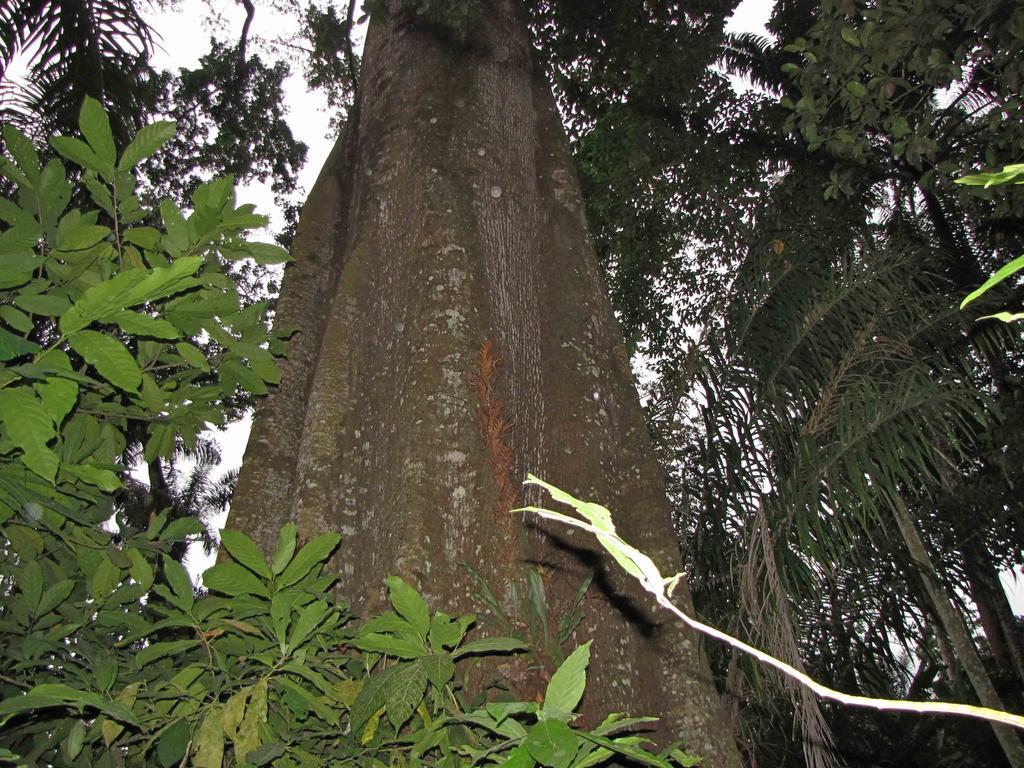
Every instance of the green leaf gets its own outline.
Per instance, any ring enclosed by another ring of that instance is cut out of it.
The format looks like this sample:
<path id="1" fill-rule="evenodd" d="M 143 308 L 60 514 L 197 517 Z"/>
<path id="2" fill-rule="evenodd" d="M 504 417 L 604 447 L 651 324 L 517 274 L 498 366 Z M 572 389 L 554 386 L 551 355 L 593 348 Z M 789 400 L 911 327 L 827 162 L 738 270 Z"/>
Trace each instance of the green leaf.
<path id="1" fill-rule="evenodd" d="M 447 684 L 451 681 L 454 675 L 455 667 L 453 657 L 447 653 L 439 653 L 422 657 L 420 660 L 429 681 L 437 690 L 442 691 Z"/>
<path id="2" fill-rule="evenodd" d="M 280 575 L 290 561 L 294 553 L 297 539 L 297 528 L 295 524 L 290 521 L 284 524 L 279 534 L 278 544 L 272 559 L 271 566 L 271 570 L 275 576 Z"/>
<path id="3" fill-rule="evenodd" d="M 191 764 L 194 768 L 222 768 L 225 744 L 224 731 L 221 721 L 221 709 L 215 706 L 210 708 L 204 716 L 193 744 L 194 752 Z"/>
<path id="4" fill-rule="evenodd" d="M 158 659 L 170 656 L 177 656 L 190 649 L 199 645 L 199 639 L 185 639 L 181 640 L 158 642 L 152 643 L 139 650 L 134 659 L 135 669 L 142 669 L 148 664 Z"/>
<path id="5" fill-rule="evenodd" d="M 476 617 L 462 617 L 471 619 L 466 622 L 455 622 L 446 614 L 439 612 L 431 616 L 431 623 L 428 636 L 430 647 L 435 651 L 453 648 L 463 639 L 468 628 Z"/>
<path id="6" fill-rule="evenodd" d="M 79 127 L 87 142 L 96 155 L 112 173 L 113 167 L 116 160 L 116 150 L 108 117 L 101 104 L 91 97 L 86 97 L 79 116 Z"/>
<path id="7" fill-rule="evenodd" d="M 26 387 L 14 387 L 0 391 L 0 418 L 6 429 L 8 438 L 23 451 L 22 461 L 34 472 L 50 482 L 55 478 L 59 462 L 55 453 L 47 447 L 47 443 L 55 436 L 54 424 L 50 414 L 37 398 L 32 390 Z"/>
<path id="8" fill-rule="evenodd" d="M 185 718 L 179 718 L 170 726 L 163 731 L 157 743 L 157 757 L 160 764 L 164 768 L 168 768 L 180 762 L 188 746 L 191 734 L 188 722 Z"/>
<path id="9" fill-rule="evenodd" d="M 269 598 L 270 594 L 265 584 L 249 570 L 235 563 L 222 563 L 213 566 L 203 573 L 203 583 L 210 591 L 216 591 L 229 596 L 248 594 L 258 595 Z"/>
<path id="10" fill-rule="evenodd" d="M 548 684 L 540 717 L 559 720 L 565 723 L 571 717 L 582 696 L 586 682 L 586 671 L 590 658 L 590 640 L 570 654 L 554 674 Z"/>
<path id="11" fill-rule="evenodd" d="M 280 576 L 275 580 L 279 588 L 290 586 L 298 582 L 312 570 L 326 562 L 340 542 L 341 536 L 336 533 L 325 533 L 316 537 L 302 547 Z"/>
<path id="12" fill-rule="evenodd" d="M 194 592 L 192 583 L 185 568 L 176 560 L 166 555 L 163 558 L 163 567 L 164 575 L 174 594 L 179 600 L 179 607 L 186 611 L 190 610 L 194 604 Z"/>
<path id="13" fill-rule="evenodd" d="M 9 304 L 0 305 L 0 318 L 12 328 L 21 333 L 28 333 L 33 330 L 34 324 L 29 316 Z"/>
<path id="14" fill-rule="evenodd" d="M 531 726 L 523 743 L 533 758 L 542 765 L 554 768 L 567 768 L 572 761 L 579 747 L 579 736 L 563 722 L 556 720 L 543 720 Z"/>
<path id="15" fill-rule="evenodd" d="M 170 266 L 157 268 L 150 271 L 142 269 L 128 269 L 88 289 L 61 318 L 59 326 L 62 333 L 68 335 L 86 327 L 93 322 L 103 320 L 135 305 L 158 300 L 199 285 L 201 281 L 192 276 L 202 265 L 202 257 L 185 257 L 176 260 Z"/>
<path id="16" fill-rule="evenodd" d="M 632 762 L 654 766 L 658 768 L 672 768 L 671 764 L 666 760 L 632 744 L 625 742 L 622 738 L 616 739 L 611 739 L 586 731 L 580 731 L 579 736 L 611 751 L 628 757 Z M 692 763 L 683 762 L 683 766 Z"/>
<path id="17" fill-rule="evenodd" d="M 91 692 L 77 690 L 63 684 L 48 683 L 37 686 L 26 694 L 13 696 L 0 703 L 0 725 L 6 723 L 13 715 L 38 709 L 57 706 L 70 706 L 77 709 L 86 708 L 95 709 L 119 721 L 139 727 L 139 721 L 131 710 L 107 698 Z"/>
<path id="18" fill-rule="evenodd" d="M 390 576 L 386 580 L 389 590 L 390 600 L 396 612 L 408 621 L 419 634 L 425 638 L 430 628 L 430 620 L 428 606 L 422 597 L 415 589 L 398 576 Z"/>
<path id="19" fill-rule="evenodd" d="M 118 169 L 123 171 L 132 169 L 141 161 L 151 156 L 175 135 L 177 124 L 173 121 L 157 121 L 140 129 L 123 153 L 118 164 Z"/>
<path id="20" fill-rule="evenodd" d="M 363 728 L 374 714 L 383 707 L 390 704 L 397 720 L 403 711 L 409 713 L 396 727 L 400 727 L 420 702 L 426 689 L 427 681 L 425 672 L 419 664 L 402 663 L 371 675 L 366 682 L 352 706 L 350 713 L 351 732 L 357 734 L 362 732 Z M 399 702 L 399 696 L 404 697 Z"/>
<path id="21" fill-rule="evenodd" d="M 990 289 L 1012 275 L 1024 268 L 1024 254 L 1015 258 L 1001 268 L 983 283 L 984 284 L 964 298 L 960 305 L 961 311 L 967 305 L 982 295 Z"/>
<path id="22" fill-rule="evenodd" d="M 421 641 L 374 633 L 360 634 L 352 640 L 351 644 L 363 651 L 380 653 L 405 659 L 414 659 L 427 655 L 427 650 Z"/>
<path id="23" fill-rule="evenodd" d="M 530 755 L 529 751 L 525 744 L 521 743 L 512 750 L 508 755 L 504 763 L 504 768 L 532 768 L 536 764 L 534 759 Z"/>
<path id="24" fill-rule="evenodd" d="M 330 605 L 326 601 L 318 600 L 299 609 L 298 618 L 295 622 L 288 644 L 288 652 L 294 652 L 324 621 L 330 610 Z"/>
<path id="25" fill-rule="evenodd" d="M 854 96 L 858 98 L 862 98 L 867 95 L 867 90 L 858 80 L 849 80 L 845 86 L 846 90 Z"/>
<path id="26" fill-rule="evenodd" d="M 65 297 L 43 293 L 39 294 L 31 294 L 21 293 L 15 299 L 15 304 L 32 314 L 57 317 L 69 309 L 70 303 Z"/>
<path id="27" fill-rule="evenodd" d="M 41 384 L 36 384 L 35 388 L 41 400 L 43 406 L 49 415 L 55 426 L 60 426 L 66 417 L 72 410 L 77 402 L 79 393 L 79 385 L 74 381 L 58 376 L 53 376 Z"/>
<path id="28" fill-rule="evenodd" d="M 64 579 L 55 583 L 43 592 L 38 607 L 38 615 L 44 615 L 53 611 L 65 602 L 70 596 L 76 585 L 76 581 L 69 579 Z"/>
<path id="29" fill-rule="evenodd" d="M 121 570 L 104 554 L 88 575 L 88 590 L 90 595 L 94 600 L 101 601 L 111 594 L 121 581 Z"/>
<path id="30" fill-rule="evenodd" d="M 9 122 L 3 126 L 3 136 L 5 147 L 11 155 L 18 167 L 33 186 L 37 185 L 40 177 L 40 160 L 30 140 Z"/>
<path id="31" fill-rule="evenodd" d="M 66 472 L 86 484 L 91 485 L 107 493 L 111 493 L 121 488 L 123 484 L 115 472 L 88 464 L 75 464 L 63 463 L 60 468 L 62 472 Z"/>
<path id="32" fill-rule="evenodd" d="M 271 604 L 271 618 L 276 637 L 283 653 L 287 653 L 288 646 L 287 641 L 287 630 L 291 621 L 292 607 L 302 593 L 296 590 L 285 590 L 274 593 Z"/>
<path id="33" fill-rule="evenodd" d="M 177 339 L 181 335 L 178 329 L 172 324 L 164 319 L 133 311 L 123 311 L 115 314 L 110 318 L 124 331 L 129 334 L 139 336 L 148 336 L 159 339 Z"/>
<path id="34" fill-rule="evenodd" d="M 40 348 L 37 343 L 26 340 L 0 327 L 0 362 L 14 359 L 37 352 Z"/>
<path id="35" fill-rule="evenodd" d="M 224 529 L 220 531 L 221 542 L 233 559 L 256 574 L 269 580 L 272 578 L 272 574 L 265 561 L 262 551 L 251 538 L 240 532 L 229 529 Z"/>
<path id="36" fill-rule="evenodd" d="M 861 43 L 860 39 L 855 31 L 848 27 L 843 27 L 840 34 L 844 42 L 852 46 L 857 48 L 861 47 Z"/>
<path id="37" fill-rule="evenodd" d="M 88 330 L 81 330 L 70 336 L 67 343 L 103 376 L 107 381 L 128 392 L 137 393 L 141 382 L 141 371 L 133 356 L 119 340 L 100 332 Z"/>
<path id="38" fill-rule="evenodd" d="M 453 656 L 457 659 L 469 655 L 518 652 L 528 650 L 528 645 L 522 641 L 515 638 L 505 637 L 499 637 L 476 640 L 461 646 L 454 651 Z"/>
<path id="39" fill-rule="evenodd" d="M 246 243 L 239 251 L 240 254 L 252 258 L 257 264 L 264 265 L 272 265 L 286 263 L 292 259 L 285 249 L 277 245 L 262 243 Z"/>
<path id="40" fill-rule="evenodd" d="M 109 176 L 111 170 L 108 165 L 103 163 L 92 149 L 79 139 L 71 137 L 55 136 L 50 139 L 50 143 L 56 151 L 64 157 L 85 169 L 90 170 L 98 174 L 104 174 Z"/>

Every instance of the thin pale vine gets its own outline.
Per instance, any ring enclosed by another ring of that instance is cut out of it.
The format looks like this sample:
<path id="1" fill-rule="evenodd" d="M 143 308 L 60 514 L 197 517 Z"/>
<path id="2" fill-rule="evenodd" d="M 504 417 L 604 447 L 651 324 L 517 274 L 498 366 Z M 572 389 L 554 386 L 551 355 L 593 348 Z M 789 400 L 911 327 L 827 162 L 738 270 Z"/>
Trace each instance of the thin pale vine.
<path id="1" fill-rule="evenodd" d="M 671 596 L 684 574 L 664 578 L 650 557 L 626 542 L 618 535 L 608 510 L 597 504 L 579 500 L 530 474 L 526 483 L 540 486 L 549 492 L 553 499 L 573 507 L 586 521 L 540 507 L 528 506 L 513 511 L 534 513 L 543 518 L 585 530 L 595 535 L 598 541 L 627 572 L 638 580 L 643 588 L 654 596 L 658 604 L 672 613 L 692 629 L 748 654 L 806 687 L 820 697 L 851 706 L 889 711 L 942 715 L 954 715 L 996 722 L 1024 729 L 1024 717 L 1000 710 L 964 704 L 941 702 L 927 702 L 869 697 L 844 693 L 831 688 L 785 662 L 765 652 L 690 616 L 672 602 Z"/>

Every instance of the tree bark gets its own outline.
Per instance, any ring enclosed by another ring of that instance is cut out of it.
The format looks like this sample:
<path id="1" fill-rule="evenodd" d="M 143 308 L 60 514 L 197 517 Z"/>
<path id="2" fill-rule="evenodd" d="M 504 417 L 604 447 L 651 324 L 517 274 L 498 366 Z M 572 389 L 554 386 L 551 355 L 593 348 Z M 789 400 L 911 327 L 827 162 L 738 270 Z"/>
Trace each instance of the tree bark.
<path id="1" fill-rule="evenodd" d="M 896 499 L 894 510 L 897 525 L 913 561 L 920 569 L 920 576 L 929 599 L 953 647 L 955 655 L 962 666 L 981 705 L 988 708 L 1001 710 L 1005 708 L 984 667 L 962 618 L 944 592 L 936 575 L 935 568 L 911 517 L 900 499 Z M 1005 725 L 993 724 L 992 728 L 1012 768 L 1024 768 L 1024 748 L 1015 729 Z"/>
<path id="2" fill-rule="evenodd" d="M 270 549 L 283 522 L 297 521 L 303 536 L 339 529 L 344 538 L 337 565 L 341 591 L 361 614 L 384 604 L 383 577 L 397 573 L 415 584 L 435 607 L 449 612 L 479 609 L 460 560 L 482 573 L 498 594 L 531 562 L 542 566 L 550 606 L 566 606 L 587 568 L 598 570 L 574 643 L 595 640 L 583 711 L 585 723 L 610 710 L 660 715 L 660 739 L 679 739 L 709 767 L 741 765 L 698 639 L 653 611 L 651 601 L 579 532 L 526 523 L 508 507 L 542 499 L 518 491 L 526 470 L 612 510 L 622 535 L 650 554 L 667 574 L 680 569 L 677 539 L 621 337 L 596 266 L 571 157 L 551 91 L 534 61 L 524 13 L 514 0 L 495 0 L 484 19 L 461 41 L 408 15 L 370 21 L 357 108 L 303 210 L 278 309 L 278 323 L 297 327 L 280 388 L 259 407 L 231 512 L 231 523 Z"/>

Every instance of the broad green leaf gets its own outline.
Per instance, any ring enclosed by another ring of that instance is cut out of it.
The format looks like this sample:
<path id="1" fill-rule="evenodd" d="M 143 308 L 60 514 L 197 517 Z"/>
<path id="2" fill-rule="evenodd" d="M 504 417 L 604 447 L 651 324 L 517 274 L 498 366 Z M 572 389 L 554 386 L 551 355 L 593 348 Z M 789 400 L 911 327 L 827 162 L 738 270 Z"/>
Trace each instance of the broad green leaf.
<path id="1" fill-rule="evenodd" d="M 130 709 L 107 698 L 94 693 L 75 689 L 63 684 L 48 683 L 37 686 L 26 694 L 13 696 L 0 702 L 0 725 L 6 723 L 13 715 L 38 709 L 57 706 L 70 706 L 77 709 L 86 708 L 94 709 L 122 722 L 138 726 L 139 721 Z"/>
<path id="2" fill-rule="evenodd" d="M 260 746 L 260 724 L 267 722 L 268 694 L 268 681 L 264 676 L 252 688 L 244 716 L 238 727 L 234 740 L 236 753 L 241 756 L 246 757 L 254 750 Z"/>
<path id="3" fill-rule="evenodd" d="M 410 696 L 414 701 L 407 700 L 398 708 L 407 710 L 409 716 L 422 698 L 427 682 L 426 674 L 420 665 L 413 663 L 402 663 L 370 675 L 352 706 L 350 713 L 351 731 L 359 734 L 374 714 L 391 701 L 396 699 L 400 692 Z M 420 693 L 415 695 L 418 684 Z M 396 711 L 396 718 L 401 713 Z"/>
<path id="4" fill-rule="evenodd" d="M 551 679 L 547 687 L 541 712 L 541 717 L 559 720 L 563 722 L 568 721 L 582 697 L 586 682 L 586 671 L 590 658 L 590 640 L 573 651 L 560 666 Z"/>
<path id="5" fill-rule="evenodd" d="M 487 638 L 473 641 L 459 647 L 452 653 L 456 659 L 469 655 L 518 652 L 528 650 L 528 645 L 522 641 L 515 638 L 505 637 Z"/>
<path id="6" fill-rule="evenodd" d="M 188 342 L 181 342 L 175 345 L 175 348 L 185 361 L 192 367 L 206 372 L 210 372 L 210 365 L 204 353 L 192 344 Z"/>
<path id="7" fill-rule="evenodd" d="M 137 393 L 141 382 L 141 371 L 135 359 L 124 345 L 117 339 L 100 332 L 88 330 L 81 330 L 71 335 L 68 340 L 69 345 L 100 373 L 107 381 L 128 392 Z"/>
<path id="8" fill-rule="evenodd" d="M 246 243 L 241 250 L 242 254 L 251 258 L 258 264 L 263 265 L 270 265 L 281 264 L 290 261 L 291 257 L 285 249 L 277 245 L 264 243 Z"/>
<path id="9" fill-rule="evenodd" d="M 272 574 L 265 561 L 263 553 L 253 540 L 243 533 L 229 529 L 224 529 L 220 531 L 221 542 L 233 559 L 258 575 L 268 579 L 272 579 Z"/>
<path id="10" fill-rule="evenodd" d="M 289 521 L 282 528 L 279 533 L 278 543 L 272 559 L 271 566 L 272 573 L 276 576 L 282 573 L 294 554 L 297 538 L 297 528 L 295 524 Z"/>
<path id="11" fill-rule="evenodd" d="M 849 93 L 858 98 L 862 98 L 867 95 L 867 90 L 858 80 L 851 80 L 846 83 L 845 88 Z"/>
<path id="12" fill-rule="evenodd" d="M 110 234 L 111 229 L 101 226 L 82 223 L 62 233 L 57 242 L 57 249 L 63 252 L 84 251 L 99 243 Z"/>
<path id="13" fill-rule="evenodd" d="M 92 572 L 88 574 L 88 590 L 90 595 L 94 600 L 101 601 L 111 594 L 121 581 L 121 570 L 104 554 L 93 568 Z"/>
<path id="14" fill-rule="evenodd" d="M 40 162 L 39 157 L 30 140 L 21 132 L 10 123 L 6 123 L 3 127 L 3 137 L 5 146 L 17 165 L 19 169 L 34 187 L 38 183 L 40 176 Z"/>
<path id="15" fill-rule="evenodd" d="M 110 169 L 108 165 L 102 162 L 93 150 L 81 140 L 72 137 L 57 136 L 50 138 L 50 144 L 62 156 L 85 169 L 90 170 L 98 174 L 102 173 L 109 175 Z"/>
<path id="16" fill-rule="evenodd" d="M 39 561 L 31 560 L 24 563 L 17 571 L 16 580 L 24 601 L 31 612 L 35 613 L 41 599 L 43 584 L 43 576 Z"/>
<path id="17" fill-rule="evenodd" d="M 15 330 L 23 334 L 31 332 L 34 328 L 34 324 L 30 317 L 13 306 L 8 304 L 0 305 L 0 320 L 2 320 Z"/>
<path id="18" fill-rule="evenodd" d="M 860 39 L 855 31 L 848 27 L 843 27 L 840 34 L 843 40 L 850 45 L 857 48 L 861 47 L 861 43 Z"/>
<path id="19" fill-rule="evenodd" d="M 521 743 L 510 752 L 503 764 L 504 768 L 532 768 L 536 764 L 525 744 Z"/>
<path id="20" fill-rule="evenodd" d="M 177 655 L 198 645 L 199 639 L 189 639 L 159 642 L 152 643 L 139 650 L 135 657 L 134 662 L 137 669 L 142 669 L 147 664 L 160 658 Z"/>
<path id="21" fill-rule="evenodd" d="M 86 97 L 79 116 L 79 127 L 89 145 L 99 159 L 112 170 L 116 159 L 116 150 L 108 117 L 101 104 L 91 97 Z"/>
<path id="22" fill-rule="evenodd" d="M 64 752 L 68 760 L 75 760 L 83 748 L 86 731 L 85 723 L 81 720 L 76 720 L 72 726 L 67 736 L 63 745 Z"/>
<path id="23" fill-rule="evenodd" d="M 154 574 L 152 566 L 149 562 L 137 548 L 131 547 L 126 551 L 130 561 L 130 576 L 148 592 L 154 581 Z"/>
<path id="24" fill-rule="evenodd" d="M 188 722 L 185 718 L 179 718 L 161 733 L 157 743 L 157 758 L 162 768 L 168 768 L 179 763 L 184 755 L 189 743 L 191 734 Z"/>
<path id="25" fill-rule="evenodd" d="M 994 286 L 1024 268 L 1024 254 L 1015 258 L 995 272 L 992 276 L 988 278 L 982 286 L 969 294 L 960 304 L 960 310 L 982 295 Z"/>
<path id="26" fill-rule="evenodd" d="M 282 652 L 286 653 L 288 648 L 287 639 L 287 631 L 291 621 L 292 607 L 302 593 L 297 590 L 283 590 L 274 594 L 271 603 L 271 618 L 277 640 Z"/>
<path id="27" fill-rule="evenodd" d="M 144 313 L 129 311 L 121 311 L 111 316 L 111 320 L 117 324 L 122 330 L 129 334 L 139 336 L 148 336 L 159 339 L 177 339 L 181 335 L 178 329 L 168 321 L 158 317 L 153 317 Z"/>
<path id="28" fill-rule="evenodd" d="M 225 743 L 224 731 L 221 721 L 221 709 L 215 706 L 207 710 L 205 714 L 193 743 L 194 752 L 191 763 L 194 768 L 222 768 Z"/>
<path id="29" fill-rule="evenodd" d="M 15 299 L 15 304 L 25 310 L 33 314 L 45 316 L 59 316 L 71 306 L 69 301 L 65 297 L 51 294 L 31 294 L 21 293 Z"/>
<path id="30" fill-rule="evenodd" d="M 295 622 L 288 645 L 289 652 L 294 652 L 323 622 L 330 610 L 330 605 L 326 601 L 318 600 L 299 609 L 298 618 Z"/>
<path id="31" fill-rule="evenodd" d="M 430 620 L 428 606 L 422 597 L 415 589 L 398 576 L 390 576 L 386 580 L 389 590 L 390 600 L 396 612 L 410 623 L 419 634 L 425 638 L 430 628 Z"/>
<path id="32" fill-rule="evenodd" d="M 455 622 L 446 614 L 441 611 L 432 615 L 428 637 L 430 647 L 437 652 L 446 649 L 454 648 L 463 638 L 467 629 L 476 617 L 468 617 L 472 619 L 467 622 Z"/>
<path id="33" fill-rule="evenodd" d="M 194 593 L 193 586 L 186 570 L 177 560 L 165 555 L 163 559 L 163 571 L 167 581 L 179 601 L 179 605 L 186 611 L 191 610 L 194 603 Z"/>
<path id="34" fill-rule="evenodd" d="M 0 419 L 3 423 L 9 439 L 23 451 L 22 461 L 34 472 L 52 483 L 56 475 L 59 459 L 47 444 L 55 435 L 54 424 L 50 414 L 29 387 L 12 387 L 0 391 Z"/>
<path id="35" fill-rule="evenodd" d="M 351 644 L 363 651 L 379 653 L 406 659 L 415 659 L 427 654 L 427 650 L 421 641 L 375 633 L 367 633 L 358 636 L 352 640 Z"/>
<path id="36" fill-rule="evenodd" d="M 65 463 L 60 466 L 61 471 L 69 474 L 85 483 L 108 493 L 114 492 L 122 487 L 122 482 L 115 472 L 88 464 L 73 464 Z"/>
<path id="37" fill-rule="evenodd" d="M 440 691 L 453 679 L 455 669 L 453 657 L 447 653 L 440 653 L 422 657 L 420 661 L 430 683 Z"/>
<path id="38" fill-rule="evenodd" d="M 177 127 L 175 121 L 158 121 L 141 128 L 124 151 L 118 164 L 118 170 L 130 170 L 140 162 L 151 156 L 173 137 Z"/>
<path id="39" fill-rule="evenodd" d="M 65 602 L 70 596 L 76 585 L 76 581 L 69 579 L 64 579 L 55 583 L 44 591 L 41 597 L 38 607 L 38 615 L 44 615 L 53 611 Z"/>
<path id="40" fill-rule="evenodd" d="M 218 592 L 230 596 L 249 594 L 257 595 L 269 598 L 270 594 L 265 583 L 247 569 L 235 563 L 221 563 L 213 566 L 203 573 L 203 583 L 209 590 Z"/>
<path id="41" fill-rule="evenodd" d="M 554 768 L 567 768 L 574 758 L 579 747 L 579 736 L 563 722 L 556 720 L 542 720 L 531 727 L 523 743 L 532 758 L 542 765 Z"/>
<path id="42" fill-rule="evenodd" d="M 671 764 L 664 759 L 628 742 L 618 739 L 612 739 L 586 731 L 580 731 L 578 735 L 584 739 L 614 752 L 625 756 L 635 763 L 650 765 L 656 768 L 672 768 Z"/>
<path id="43" fill-rule="evenodd" d="M 110 279 L 89 288 L 61 318 L 59 324 L 61 332 L 67 335 L 86 327 L 92 322 L 105 320 L 121 311 L 142 303 L 155 301 L 199 285 L 200 281 L 192 275 L 203 265 L 201 257 L 184 257 L 173 262 L 170 266 L 151 270 L 129 269 L 119 273 Z"/>
<path id="44" fill-rule="evenodd" d="M 55 426 L 60 426 L 67 415 L 71 412 L 78 400 L 79 386 L 75 381 L 58 376 L 53 376 L 41 384 L 37 384 L 35 388 L 41 400 L 43 406 L 49 415 Z"/>
<path id="45" fill-rule="evenodd" d="M 300 685 L 280 674 L 274 677 L 274 684 L 289 691 L 302 701 L 308 709 L 313 710 L 321 718 L 331 725 L 337 726 L 340 721 L 340 713 L 336 707 L 327 703 L 325 699 L 312 694 L 305 685 Z"/>
<path id="46" fill-rule="evenodd" d="M 253 686 L 248 686 L 231 695 L 221 711 L 220 722 L 224 733 L 233 740 L 236 738 L 238 727 L 244 716 L 247 702 Z"/>
<path id="47" fill-rule="evenodd" d="M 0 327 L 0 362 L 14 359 L 37 352 L 40 348 L 38 344 L 15 335 Z"/>
<path id="48" fill-rule="evenodd" d="M 321 566 L 327 560 L 337 547 L 342 537 L 336 533 L 325 533 L 316 537 L 301 548 L 276 581 L 279 588 L 288 587 L 298 582 L 316 567 Z"/>
<path id="49" fill-rule="evenodd" d="M 385 611 L 367 620 L 360 628 L 360 633 L 365 634 L 381 632 L 402 632 L 415 635 L 416 631 L 409 622 L 390 611 Z"/>

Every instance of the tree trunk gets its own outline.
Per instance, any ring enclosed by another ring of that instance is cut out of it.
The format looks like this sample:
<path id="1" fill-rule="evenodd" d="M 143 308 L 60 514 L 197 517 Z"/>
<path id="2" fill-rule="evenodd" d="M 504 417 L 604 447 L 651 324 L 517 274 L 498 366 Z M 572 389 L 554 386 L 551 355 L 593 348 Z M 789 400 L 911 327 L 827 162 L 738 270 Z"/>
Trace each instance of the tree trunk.
<path id="1" fill-rule="evenodd" d="M 901 500 L 897 499 L 894 511 L 897 524 L 904 542 L 914 562 L 920 569 L 920 576 L 930 601 L 953 647 L 955 655 L 963 667 L 981 705 L 990 709 L 1005 710 L 1004 706 L 987 673 L 961 616 L 956 610 L 943 590 L 936 576 L 935 568 L 911 517 Z M 993 723 L 992 727 L 1010 765 L 1014 768 L 1024 768 L 1024 748 L 1014 728 Z"/>
<path id="2" fill-rule="evenodd" d="M 679 553 L 667 501 L 618 329 L 602 285 L 588 236 L 575 171 L 553 98 L 533 59 L 524 13 L 514 0 L 497 0 L 464 41 L 405 14 L 370 22 L 357 108 L 305 206 L 282 291 L 278 323 L 297 327 L 280 388 L 259 407 L 231 513 L 231 526 L 247 531 L 269 550 L 282 523 L 296 520 L 304 537 L 331 528 L 345 536 L 337 565 L 341 591 L 362 614 L 382 607 L 384 576 L 397 573 L 417 585 L 435 607 L 450 612 L 480 609 L 460 560 L 478 570 L 499 593 L 530 563 L 542 565 L 550 606 L 565 606 L 588 568 L 598 569 L 574 643 L 595 639 L 583 710 L 586 722 L 609 710 L 660 715 L 660 738 L 682 738 L 684 748 L 705 757 L 706 766 L 740 766 L 737 751 L 697 639 L 652 610 L 651 601 L 598 551 L 585 533 L 523 522 L 509 507 L 541 498 L 518 491 L 526 470 L 612 509 L 623 536 L 651 554 L 667 574 L 680 570 Z"/>

